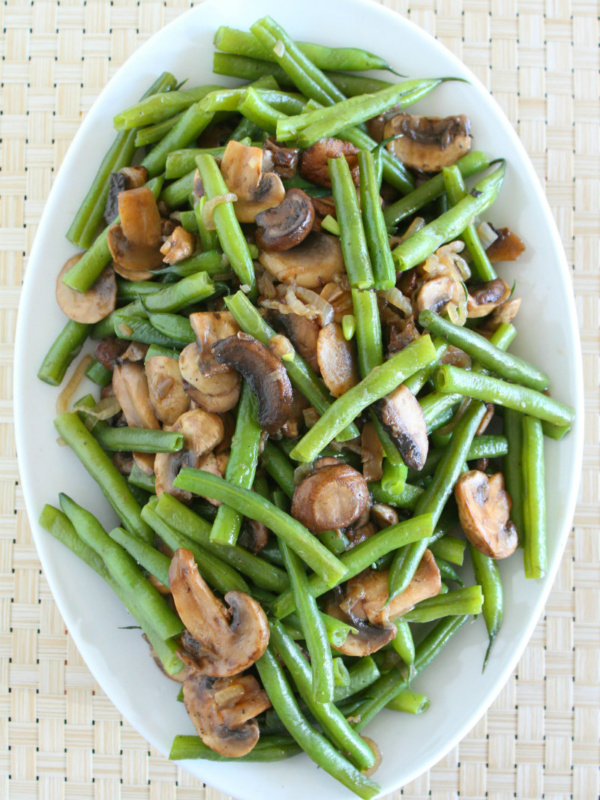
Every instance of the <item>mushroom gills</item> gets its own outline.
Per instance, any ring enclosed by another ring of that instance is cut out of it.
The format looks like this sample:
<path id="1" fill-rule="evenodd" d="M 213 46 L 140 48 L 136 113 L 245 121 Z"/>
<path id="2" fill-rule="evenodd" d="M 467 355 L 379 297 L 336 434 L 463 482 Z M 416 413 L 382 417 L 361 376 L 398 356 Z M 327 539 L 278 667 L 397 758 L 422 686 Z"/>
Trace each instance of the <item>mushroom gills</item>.
<path id="1" fill-rule="evenodd" d="M 316 290 L 338 277 L 342 277 L 345 273 L 345 269 L 340 241 L 337 237 L 322 233 L 313 231 L 298 245 L 289 250 L 281 252 L 270 252 L 263 250 L 259 250 L 259 262 L 278 280 L 282 282 Z"/>
<path id="2" fill-rule="evenodd" d="M 263 250 L 273 252 L 286 251 L 294 247 L 304 240 L 311 231 L 315 214 L 314 207 L 309 197 L 301 189 L 293 188 L 288 190 L 283 200 L 279 205 L 256 214 L 255 221 L 258 227 L 255 238 L 257 246 Z"/>
<path id="3" fill-rule="evenodd" d="M 388 121 L 384 130 L 384 138 L 398 137 L 388 143 L 387 148 L 408 167 L 425 172 L 439 172 L 444 168 L 452 165 L 469 151 L 471 145 L 470 122 L 466 116 L 461 115 L 444 118 L 417 116 L 406 114 L 398 114 Z"/>
<path id="4" fill-rule="evenodd" d="M 285 189 L 278 175 L 273 172 L 262 173 L 263 153 L 262 148 L 244 145 L 234 140 L 230 140 L 225 150 L 221 163 L 221 171 L 229 192 L 235 193 L 238 199 L 233 204 L 237 219 L 241 222 L 254 222 L 257 214 L 265 210 L 278 205 L 285 199 Z"/>
<path id="5" fill-rule="evenodd" d="M 514 552 L 518 544 L 518 535 L 514 524 L 510 519 L 512 501 L 505 487 L 502 472 L 489 476 L 480 470 L 472 470 L 461 475 L 457 482 L 454 492 L 457 503 L 460 523 L 466 537 L 472 545 L 486 556 L 496 559 L 508 558 Z"/>

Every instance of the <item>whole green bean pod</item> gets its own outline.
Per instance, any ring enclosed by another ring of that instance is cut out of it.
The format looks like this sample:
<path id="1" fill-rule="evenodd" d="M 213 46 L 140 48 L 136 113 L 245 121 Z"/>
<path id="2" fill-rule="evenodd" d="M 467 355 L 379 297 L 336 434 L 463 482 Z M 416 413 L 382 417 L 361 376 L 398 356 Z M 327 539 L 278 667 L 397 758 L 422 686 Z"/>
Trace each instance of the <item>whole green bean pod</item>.
<path id="1" fill-rule="evenodd" d="M 503 471 L 506 488 L 512 502 L 510 517 L 516 528 L 519 538 L 519 543 L 523 547 L 524 539 L 523 479 L 522 451 L 523 443 L 522 414 L 506 407 L 503 418 L 504 432 L 507 443 L 507 450 L 503 463 Z"/>
<path id="2" fill-rule="evenodd" d="M 501 628 L 503 617 L 503 589 L 499 570 L 496 560 L 483 554 L 469 542 L 468 546 L 476 581 L 481 586 L 483 593 L 483 604 L 482 613 L 489 636 L 489 644 L 484 657 L 482 672 L 484 671 L 490 654 L 493 643 Z"/>
<path id="3" fill-rule="evenodd" d="M 356 192 L 348 164 L 345 157 L 328 160 L 338 224 L 340 228 L 340 238 L 345 265 L 351 287 L 362 289 L 368 289 L 373 287 L 374 283 L 367 245 Z"/>
<path id="4" fill-rule="evenodd" d="M 150 545 L 142 541 L 122 528 L 118 527 L 108 532 L 109 537 L 127 551 L 132 558 L 144 569 L 150 574 L 157 578 L 164 586 L 168 587 L 169 583 L 168 574 L 171 561 L 168 557 Z"/>
<path id="5" fill-rule="evenodd" d="M 127 530 L 136 535 L 146 542 L 151 542 L 153 538 L 153 530 L 142 520 L 140 507 L 134 498 L 125 479 L 120 473 L 76 413 L 65 412 L 53 421 L 60 436 L 74 452 L 90 475 L 96 481 L 112 508 L 122 521 Z"/>
<path id="6" fill-rule="evenodd" d="M 396 247 L 392 253 L 398 269 L 402 271 L 412 268 L 423 261 L 442 245 L 457 237 L 464 229 L 471 219 L 486 210 L 495 200 L 501 187 L 505 174 L 505 163 L 503 162 L 495 171 L 478 182 L 468 195 L 455 206 L 444 213 L 432 222 L 426 225 Z"/>
<path id="7" fill-rule="evenodd" d="M 235 431 L 231 443 L 230 455 L 225 472 L 225 480 L 234 485 L 248 489 L 252 488 L 258 462 L 262 431 L 257 417 L 258 409 L 257 400 L 248 383 L 244 382 L 238 409 Z M 211 542 L 230 546 L 235 545 L 242 525 L 243 515 L 227 505 L 220 505 L 210 535 Z"/>
<path id="8" fill-rule="evenodd" d="M 90 325 L 69 320 L 49 349 L 37 373 L 39 379 L 53 386 L 60 386 L 69 366 L 81 350 L 87 338 L 92 326 Z"/>
<path id="9" fill-rule="evenodd" d="M 328 741 L 311 726 L 302 714 L 284 673 L 270 646 L 256 664 L 261 681 L 272 703 L 274 709 L 288 731 L 311 759 L 345 786 L 365 800 L 372 798 L 380 791 L 380 787 L 369 778 L 363 775 L 345 759 L 338 752 Z"/>
<path id="10" fill-rule="evenodd" d="M 183 434 L 169 431 L 130 427 L 113 427 L 99 419 L 93 427 L 93 436 L 105 450 L 126 452 L 131 451 L 148 453 L 175 452 L 182 449 L 184 442 Z"/>
<path id="11" fill-rule="evenodd" d="M 253 264 L 248 245 L 235 214 L 232 202 L 223 202 L 214 208 L 213 215 L 214 222 L 222 249 L 228 258 L 233 269 L 239 278 L 242 285 L 246 287 L 250 296 L 254 296 L 256 289 L 256 282 Z M 227 194 L 228 190 L 217 164 L 213 157 L 205 154 L 197 157 L 197 163 L 205 190 L 206 196 L 210 199 Z"/>
<path id="12" fill-rule="evenodd" d="M 261 735 L 260 739 L 252 750 L 244 756 L 234 757 L 223 756 L 203 743 L 199 737 L 188 735 L 179 735 L 174 738 L 168 758 L 173 761 L 199 759 L 217 762 L 225 762 L 236 763 L 240 762 L 259 763 L 267 763 L 280 761 L 294 756 L 302 751 L 292 737 L 280 735 Z"/>
<path id="13" fill-rule="evenodd" d="M 385 220 L 383 214 L 379 192 L 379 183 L 376 178 L 376 172 L 375 161 L 371 152 L 363 150 L 358 153 L 358 160 L 360 176 L 360 205 L 367 245 L 375 280 L 375 289 L 382 290 L 394 287 L 396 282 L 396 272 L 391 252 Z"/>
<path id="14" fill-rule="evenodd" d="M 165 179 L 170 180 L 177 179 L 185 176 L 196 169 L 196 157 L 203 154 L 207 154 L 217 158 L 222 158 L 227 147 L 224 146 L 209 148 L 187 148 L 170 152 L 167 157 L 165 169 Z"/>
<path id="15" fill-rule="evenodd" d="M 540 392 L 485 375 L 445 365 L 436 369 L 433 379 L 435 388 L 442 393 L 456 393 L 485 402 L 489 402 L 515 410 L 541 420 L 545 420 L 560 425 L 568 424 L 574 420 L 574 410 Z"/>
<path id="16" fill-rule="evenodd" d="M 544 460 L 543 430 L 540 421 L 526 415 L 522 419 L 523 444 L 522 449 L 523 481 L 524 545 L 525 578 L 536 579 L 544 577 L 547 568 L 546 535 L 545 465 Z"/>
<path id="17" fill-rule="evenodd" d="M 311 462 L 328 443 L 367 407 L 391 392 L 408 377 L 425 366 L 435 358 L 436 353 L 429 336 L 422 336 L 400 352 L 395 354 L 384 363 L 370 372 L 362 381 L 336 400 L 299 442 L 291 453 L 291 457 L 303 462 Z"/>
<path id="18" fill-rule="evenodd" d="M 150 342 L 150 344 L 156 344 L 168 347 L 177 348 L 182 348 L 186 345 L 196 341 L 196 338 L 188 318 L 172 313 L 151 313 L 149 316 L 149 321 L 152 328 L 163 336 L 164 341 Z"/>
<path id="19" fill-rule="evenodd" d="M 112 121 L 116 130 L 127 130 L 160 122 L 188 109 L 200 101 L 209 94 L 222 88 L 217 85 L 207 85 L 188 89 L 180 89 L 176 91 L 163 92 L 150 96 L 116 115 Z"/>
<path id="20" fill-rule="evenodd" d="M 295 487 L 294 482 L 294 468 L 284 452 L 282 452 L 272 441 L 267 441 L 265 446 L 261 455 L 261 463 L 263 467 L 277 483 L 290 500 L 293 496 Z"/>

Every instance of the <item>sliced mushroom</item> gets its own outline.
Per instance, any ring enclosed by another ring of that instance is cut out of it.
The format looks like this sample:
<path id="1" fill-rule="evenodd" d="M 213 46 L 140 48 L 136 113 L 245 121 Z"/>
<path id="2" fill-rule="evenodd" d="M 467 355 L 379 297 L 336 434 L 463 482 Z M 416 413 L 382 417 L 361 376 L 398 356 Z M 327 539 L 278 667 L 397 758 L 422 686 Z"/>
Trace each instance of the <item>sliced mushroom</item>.
<path id="1" fill-rule="evenodd" d="M 296 486 L 292 501 L 291 514 L 312 532 L 316 534 L 332 529 L 345 528 L 353 524 L 370 505 L 370 497 L 366 481 L 361 473 L 343 462 L 317 469 L 306 477 Z"/>
<path id="2" fill-rule="evenodd" d="M 172 265 L 184 260 L 190 257 L 194 251 L 195 247 L 195 236 L 181 226 L 177 226 L 160 247 L 160 251 L 163 256 L 163 262 Z"/>
<path id="3" fill-rule="evenodd" d="M 478 470 L 472 470 L 461 475 L 457 482 L 454 492 L 458 507 L 459 519 L 465 535 L 472 545 L 485 555 L 492 558 L 501 559 L 508 557 L 514 552 L 518 544 L 518 535 L 510 516 L 512 501 L 505 489 L 503 476 L 501 472 L 490 476 Z"/>
<path id="4" fill-rule="evenodd" d="M 99 341 L 95 348 L 94 353 L 95 358 L 107 369 L 112 371 L 119 357 L 124 353 L 128 346 L 128 342 L 124 340 L 115 338 L 106 338 Z"/>
<path id="5" fill-rule="evenodd" d="M 259 261 L 277 280 L 290 284 L 295 283 L 302 287 L 313 289 L 318 289 L 334 279 L 345 274 L 344 262 L 339 238 L 318 232 L 311 232 L 304 241 L 290 250 L 278 253 L 272 253 L 263 250 L 259 251 Z"/>
<path id="6" fill-rule="evenodd" d="M 392 507 L 386 504 L 378 503 L 371 508 L 371 518 L 380 530 L 389 527 L 398 523 L 399 519 L 398 512 Z"/>
<path id="7" fill-rule="evenodd" d="M 116 172 L 111 173 L 109 177 L 109 188 L 104 211 L 104 220 L 108 226 L 115 220 L 118 215 L 118 196 L 120 192 L 133 189 L 138 188 L 145 184 L 148 179 L 148 170 L 144 167 L 140 165 L 132 167 L 125 167 Z"/>
<path id="8" fill-rule="evenodd" d="M 467 312 L 469 318 L 478 318 L 489 315 L 494 309 L 503 304 L 509 299 L 511 292 L 510 287 L 499 277 L 494 280 L 469 287 L 469 295 L 467 303 Z"/>
<path id="9" fill-rule="evenodd" d="M 365 523 L 365 524 L 353 526 L 345 531 L 345 535 L 349 543 L 345 550 L 349 550 L 364 541 L 373 536 L 377 531 L 376 527 L 370 522 Z"/>
<path id="10" fill-rule="evenodd" d="M 418 471 L 422 469 L 426 460 L 429 446 L 427 432 L 427 426 L 421 406 L 410 390 L 406 386 L 402 385 L 376 404 L 376 411 L 383 425 L 396 445 L 406 465 L 410 468 Z"/>
<path id="11" fill-rule="evenodd" d="M 209 372 L 207 376 L 200 368 L 198 349 L 195 343 L 191 343 L 184 348 L 180 355 L 179 362 L 179 367 L 183 381 L 184 390 L 188 396 L 204 410 L 213 413 L 223 413 L 234 408 L 238 402 L 241 390 L 241 376 L 234 370 L 223 372 Z"/>
<path id="12" fill-rule="evenodd" d="M 497 235 L 496 240 L 487 248 L 486 252 L 491 262 L 506 261 L 514 261 L 523 253 L 526 248 L 521 239 L 508 228 L 505 227 L 500 229 L 492 228 Z"/>
<path id="13" fill-rule="evenodd" d="M 275 141 L 273 137 L 268 137 L 263 144 L 264 151 L 270 158 L 271 168 L 281 179 L 290 179 L 294 177 L 297 170 L 300 151 L 299 148 L 290 148 Z"/>
<path id="14" fill-rule="evenodd" d="M 229 608 L 216 598 L 200 574 L 192 554 L 188 550 L 178 549 L 173 557 L 169 570 L 169 584 L 177 611 L 185 627 L 202 648 L 195 667 L 201 672 L 212 677 L 226 677 L 237 675 L 254 664 L 265 653 L 269 640 L 269 627 L 266 616 L 260 604 L 244 592 L 232 591 L 226 593 L 224 599 Z"/>
<path id="15" fill-rule="evenodd" d="M 317 345 L 319 326 L 315 321 L 301 315 L 292 313 L 286 314 L 276 310 L 269 310 L 268 319 L 277 330 L 282 330 L 289 338 L 302 357 L 306 360 L 314 371 L 318 372 Z"/>
<path id="16" fill-rule="evenodd" d="M 159 429 L 160 425 L 150 401 L 148 384 L 143 365 L 139 363 L 125 362 L 114 366 L 112 384 L 115 395 L 120 405 L 128 425 L 132 427 L 138 427 L 152 429 Z"/>
<path id="17" fill-rule="evenodd" d="M 346 392 L 360 381 L 355 343 L 345 339 L 341 325 L 335 322 L 331 322 L 319 331 L 317 345 L 317 357 L 321 375 L 328 389 L 334 397 L 339 397 Z"/>
<path id="18" fill-rule="evenodd" d="M 112 226 L 108 232 L 108 244 L 113 260 L 122 268 L 130 272 L 149 271 L 158 268 L 162 263 L 162 255 L 159 250 L 162 243 L 162 224 L 155 197 L 147 185 L 139 188 L 121 192 L 118 196 L 120 223 Z"/>
<path id="19" fill-rule="evenodd" d="M 300 174 L 308 181 L 326 187 L 332 186 L 328 163 L 329 159 L 345 157 L 349 165 L 354 184 L 358 187 L 360 180 L 357 157 L 359 150 L 355 145 L 335 138 L 323 138 L 302 152 L 300 160 Z"/>
<path id="20" fill-rule="evenodd" d="M 125 476 L 129 476 L 133 467 L 133 456 L 129 453 L 115 452 L 112 457 L 113 463 L 121 474 Z"/>
<path id="21" fill-rule="evenodd" d="M 239 332 L 240 328 L 230 312 L 217 311 L 219 312 L 199 312 L 191 314 L 189 319 L 196 336 L 199 368 L 206 375 L 216 372 L 225 373 L 233 373 L 231 369 L 218 363 L 212 351 L 212 345 L 216 342 L 234 335 Z"/>
<path id="22" fill-rule="evenodd" d="M 465 291 L 462 285 L 454 279 L 447 277 L 440 277 L 425 282 L 420 289 L 417 296 L 415 306 L 415 314 L 418 316 L 424 309 L 429 309 L 436 313 L 441 315 L 450 302 L 458 306 L 464 296 Z"/>
<path id="23" fill-rule="evenodd" d="M 180 373 L 178 361 L 166 356 L 154 356 L 145 362 L 145 371 L 148 384 L 150 402 L 159 420 L 166 425 L 172 425 L 190 407 L 190 398 L 184 391 L 182 378 Z"/>
<path id="24" fill-rule="evenodd" d="M 259 727 L 254 717 L 268 709 L 271 705 L 269 698 L 253 675 L 241 675 L 228 678 L 217 678 L 191 673 L 183 682 L 183 699 L 185 707 L 196 730 L 205 745 L 221 755 L 231 758 L 241 757 L 249 753 L 259 740 Z"/>
<path id="25" fill-rule="evenodd" d="M 468 152 L 471 146 L 470 123 L 467 117 L 463 115 L 444 118 L 417 116 L 406 114 L 399 114 L 387 122 L 384 131 L 384 138 L 399 137 L 388 143 L 387 147 L 398 159 L 411 168 L 427 172 L 440 172 L 443 168 L 451 165 Z"/>
<path id="26" fill-rule="evenodd" d="M 184 439 L 184 445 L 181 451 L 173 453 L 158 453 L 155 458 L 154 467 L 156 478 L 156 493 L 159 498 L 165 491 L 183 502 L 190 502 L 192 493 L 173 487 L 173 481 L 183 467 L 197 468 L 202 457 L 213 450 L 221 441 L 223 437 L 223 424 L 219 416 L 198 408 L 184 412 L 170 429 L 175 432 L 182 432 Z"/>
<path id="27" fill-rule="evenodd" d="M 243 333 L 216 342 L 212 347 L 216 360 L 220 363 L 233 367 L 245 378 L 258 401 L 258 419 L 260 427 L 272 434 L 276 432 L 284 425 L 292 410 L 293 396 L 292 387 L 286 370 L 281 361 L 266 347 L 253 337 Z"/>
<path id="28" fill-rule="evenodd" d="M 363 476 L 367 482 L 380 480 L 382 476 L 383 448 L 373 422 L 367 422 L 363 427 L 361 433 L 361 459 L 363 466 Z"/>
<path id="29" fill-rule="evenodd" d="M 262 173 L 263 153 L 261 148 L 244 145 L 234 140 L 229 140 L 221 162 L 221 171 L 229 191 L 236 194 L 238 199 L 233 203 L 237 219 L 241 222 L 254 222 L 256 214 L 278 205 L 284 200 L 285 190 L 279 176 L 272 172 Z"/>
<path id="30" fill-rule="evenodd" d="M 258 554 L 268 544 L 269 536 L 269 531 L 265 525 L 255 520 L 245 519 L 243 527 L 237 543 L 254 554 Z"/>
<path id="31" fill-rule="evenodd" d="M 82 254 L 78 254 L 67 261 L 57 277 L 56 290 L 56 299 L 61 309 L 70 319 L 80 323 L 92 324 L 98 322 L 108 316 L 116 308 L 117 294 L 117 288 L 115 274 L 111 266 L 106 267 L 91 287 L 84 293 L 72 289 L 62 282 L 62 278 L 74 265 L 80 259 Z"/>
<path id="32" fill-rule="evenodd" d="M 420 334 L 416 326 L 414 315 L 410 315 L 405 321 L 392 324 L 390 331 L 390 335 L 388 349 L 389 354 L 391 355 L 404 349 L 412 342 L 419 338 Z"/>
<path id="33" fill-rule="evenodd" d="M 476 432 L 476 436 L 480 436 L 486 431 L 494 416 L 495 412 L 495 408 L 494 404 L 490 403 L 486 403 L 486 410 L 484 415 L 482 419 Z"/>
<path id="34" fill-rule="evenodd" d="M 207 472 L 221 478 L 224 477 L 226 463 L 219 457 L 215 456 L 213 452 L 209 452 L 200 458 L 197 464 L 197 469 Z M 211 498 L 206 498 L 210 504 L 217 507 L 222 505 L 222 501 Z M 225 458 L 228 459 L 228 454 Z"/>
<path id="35" fill-rule="evenodd" d="M 512 322 L 516 316 L 520 308 L 521 302 L 521 298 L 517 297 L 509 300 L 496 307 L 488 319 L 484 322 L 484 331 L 495 332 L 501 324 L 507 324 Z"/>
<path id="36" fill-rule="evenodd" d="M 291 188 L 287 192 L 282 202 L 277 206 L 266 210 L 256 215 L 255 221 L 258 227 L 255 238 L 257 244 L 260 249 L 271 252 L 277 252 L 286 251 L 296 246 L 306 238 L 312 229 L 314 217 L 314 207 L 309 197 L 301 189 Z"/>

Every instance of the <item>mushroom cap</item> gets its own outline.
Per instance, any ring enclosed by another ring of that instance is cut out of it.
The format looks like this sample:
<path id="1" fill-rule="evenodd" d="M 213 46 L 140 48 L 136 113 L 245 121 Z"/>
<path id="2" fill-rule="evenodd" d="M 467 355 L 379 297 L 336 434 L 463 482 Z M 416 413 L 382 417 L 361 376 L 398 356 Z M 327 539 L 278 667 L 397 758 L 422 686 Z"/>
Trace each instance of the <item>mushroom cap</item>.
<path id="1" fill-rule="evenodd" d="M 489 319 L 485 321 L 484 326 L 485 330 L 494 332 L 503 323 L 507 324 L 512 322 L 518 313 L 522 301 L 520 297 L 515 297 L 496 307 L 492 313 Z"/>
<path id="2" fill-rule="evenodd" d="M 145 371 L 148 384 L 150 402 L 159 420 L 166 425 L 172 425 L 190 407 L 190 398 L 184 391 L 183 382 L 179 368 L 178 361 L 167 356 L 153 356 L 145 362 Z"/>
<path id="3" fill-rule="evenodd" d="M 253 675 L 241 675 L 228 678 L 217 678 L 192 673 L 183 681 L 183 699 L 185 707 L 198 734 L 204 743 L 213 750 L 221 755 L 234 758 L 244 756 L 252 750 L 259 738 L 259 727 L 254 717 L 268 709 L 271 705 L 269 698 Z"/>
<path id="4" fill-rule="evenodd" d="M 256 214 L 278 205 L 282 202 L 285 196 L 285 189 L 278 175 L 271 172 L 263 173 L 263 152 L 262 148 L 244 145 L 234 140 L 229 140 L 221 161 L 221 171 L 229 192 L 236 193 L 238 200 L 233 204 L 237 219 L 241 222 L 254 222 Z"/>
<path id="5" fill-rule="evenodd" d="M 330 188 L 332 184 L 328 163 L 329 159 L 345 157 L 349 166 L 354 184 L 358 187 L 360 180 L 357 155 L 360 150 L 352 143 L 333 138 L 323 138 L 303 151 L 300 157 L 300 173 L 307 181 Z"/>
<path id="6" fill-rule="evenodd" d="M 310 197 L 299 188 L 291 188 L 287 192 L 283 201 L 277 206 L 266 210 L 256 215 L 255 221 L 258 227 L 255 238 L 257 244 L 260 249 L 272 252 L 289 250 L 297 245 L 306 238 L 311 231 L 315 214 L 314 207 Z"/>
<path id="7" fill-rule="evenodd" d="M 175 432 L 182 432 L 184 439 L 184 445 L 181 451 L 173 453 L 157 453 L 154 462 L 154 469 L 156 476 L 156 493 L 159 498 L 165 491 L 185 502 L 191 500 L 191 493 L 173 487 L 173 481 L 183 466 L 197 468 L 200 460 L 205 454 L 210 452 L 221 442 L 224 432 L 223 423 L 219 416 L 198 408 L 184 412 L 170 429 Z"/>
<path id="8" fill-rule="evenodd" d="M 461 475 L 456 484 L 454 492 L 458 507 L 459 519 L 465 535 L 471 544 L 486 556 L 500 560 L 513 554 L 518 544 L 518 535 L 510 516 L 512 501 L 505 489 L 503 476 L 501 472 L 490 476 L 478 470 L 472 470 Z"/>
<path id="9" fill-rule="evenodd" d="M 345 267 L 339 238 L 322 233 L 313 231 L 301 243 L 290 250 L 282 252 L 268 252 L 264 250 L 259 250 L 259 262 L 279 281 L 290 284 L 294 283 L 302 287 L 316 290 L 333 280 L 337 276 L 345 275 Z"/>
<path id="10" fill-rule="evenodd" d="M 292 515 L 314 533 L 318 534 L 331 529 L 345 528 L 357 521 L 370 503 L 370 496 L 366 481 L 361 473 L 344 463 L 321 467 L 307 476 L 295 487 L 291 509 Z"/>
<path id="11" fill-rule="evenodd" d="M 138 427 L 152 429 L 159 429 L 160 425 L 150 401 L 148 383 L 143 365 L 138 362 L 134 363 L 128 361 L 114 366 L 112 384 L 115 395 L 120 405 L 128 425 L 132 427 Z"/>
<path id="12" fill-rule="evenodd" d="M 406 386 L 401 385 L 376 404 L 376 412 L 383 425 L 395 443 L 406 465 L 410 468 L 418 471 L 423 468 L 428 454 L 429 442 L 427 434 L 427 425 L 421 406 L 416 398 Z"/>
<path id="13" fill-rule="evenodd" d="M 56 299 L 61 309 L 68 317 L 76 322 L 90 324 L 98 322 L 106 317 L 116 308 L 117 294 L 117 287 L 115 273 L 110 265 L 105 268 L 91 287 L 84 293 L 72 289 L 62 282 L 62 278 L 83 255 L 78 254 L 66 261 L 57 278 L 56 289 Z"/>
<path id="14" fill-rule="evenodd" d="M 526 248 L 521 239 L 508 228 L 494 229 L 498 237 L 487 249 L 486 252 L 491 262 L 504 261 L 514 261 L 523 253 Z"/>
<path id="15" fill-rule="evenodd" d="M 223 413 L 234 408 L 238 402 L 241 390 L 241 376 L 234 370 L 210 371 L 207 375 L 201 370 L 198 349 L 196 343 L 190 343 L 181 352 L 179 360 L 179 367 L 183 381 L 184 390 L 188 396 L 204 410 L 213 413 Z"/>
<path id="16" fill-rule="evenodd" d="M 299 148 L 288 147 L 279 143 L 272 137 L 268 137 L 263 144 L 263 168 L 265 168 L 265 163 L 268 158 L 270 164 L 269 171 L 273 171 L 283 179 L 290 179 L 294 177 L 296 173 L 298 165 L 300 150 Z"/>
<path id="17" fill-rule="evenodd" d="M 107 242 L 113 259 L 120 267 L 131 272 L 148 271 L 158 268 L 162 263 L 162 255 L 159 248 L 162 242 L 162 224 L 155 197 L 147 185 L 139 188 L 123 191 L 118 194 L 118 202 L 120 222 L 109 229 Z"/>
<path id="18" fill-rule="evenodd" d="M 185 627 L 201 647 L 195 667 L 201 672 L 212 677 L 227 677 L 239 674 L 254 664 L 265 653 L 269 640 L 269 626 L 265 613 L 259 603 L 246 593 L 238 591 L 229 591 L 224 598 L 229 609 L 214 595 L 200 574 L 192 554 L 188 550 L 178 549 L 173 557 L 169 570 L 169 583 L 177 611 Z"/>
<path id="19" fill-rule="evenodd" d="M 120 192 L 140 187 L 148 180 L 148 170 L 144 167 L 139 165 L 131 167 L 125 167 L 116 172 L 111 173 L 109 177 L 109 188 L 104 211 L 104 220 L 108 226 L 113 222 L 118 215 L 118 196 Z"/>
<path id="20" fill-rule="evenodd" d="M 206 377 L 214 372 L 227 373 L 234 373 L 232 369 L 218 363 L 212 351 L 212 345 L 218 341 L 234 335 L 239 332 L 240 328 L 230 311 L 222 311 L 208 312 L 204 311 L 191 314 L 189 319 L 196 337 L 199 368 Z"/>
<path id="21" fill-rule="evenodd" d="M 347 341 L 344 336 L 342 327 L 339 323 L 331 322 L 319 330 L 317 345 L 317 358 L 322 378 L 332 395 L 337 398 L 343 395 L 360 381 L 356 352 L 356 346 L 354 341 Z"/>
<path id="22" fill-rule="evenodd" d="M 276 329 L 284 332 L 304 359 L 315 372 L 319 371 L 317 356 L 317 342 L 320 328 L 316 321 L 300 314 L 291 313 L 287 314 L 271 308 L 268 313 L 268 319 Z"/>
<path id="23" fill-rule="evenodd" d="M 469 294 L 467 304 L 467 312 L 469 318 L 478 318 L 489 315 L 494 309 L 503 304 L 510 298 L 511 290 L 509 286 L 500 278 L 496 279 L 469 287 Z"/>
<path id="24" fill-rule="evenodd" d="M 364 424 L 361 433 L 361 459 L 363 467 L 363 476 L 367 482 L 380 480 L 383 473 L 382 465 L 383 459 L 383 448 L 375 427 L 373 423 L 370 421 Z"/>
<path id="25" fill-rule="evenodd" d="M 411 168 L 427 172 L 438 172 L 454 163 L 468 152 L 471 146 L 470 125 L 469 121 L 465 115 L 442 118 L 398 114 L 388 121 L 384 130 L 384 139 L 400 135 L 386 146 L 398 159 Z"/>
<path id="26" fill-rule="evenodd" d="M 255 338 L 244 333 L 238 334 L 216 342 L 212 347 L 216 360 L 220 363 L 233 367 L 245 378 L 258 401 L 258 420 L 261 427 L 270 433 L 275 433 L 284 425 L 291 413 L 293 401 L 293 390 L 286 370 L 282 363 L 271 351 Z"/>
<path id="27" fill-rule="evenodd" d="M 451 277 L 439 277 L 425 282 L 421 287 L 418 293 L 415 304 L 415 314 L 418 316 L 423 310 L 428 309 L 438 314 L 442 314 L 447 305 L 451 302 L 458 305 L 464 295 L 464 289 L 462 285 Z"/>
<path id="28" fill-rule="evenodd" d="M 169 264 L 175 264 L 190 257 L 194 251 L 196 242 L 194 235 L 181 226 L 177 226 L 164 242 L 160 248 L 160 252 L 163 256 L 163 262 Z"/>

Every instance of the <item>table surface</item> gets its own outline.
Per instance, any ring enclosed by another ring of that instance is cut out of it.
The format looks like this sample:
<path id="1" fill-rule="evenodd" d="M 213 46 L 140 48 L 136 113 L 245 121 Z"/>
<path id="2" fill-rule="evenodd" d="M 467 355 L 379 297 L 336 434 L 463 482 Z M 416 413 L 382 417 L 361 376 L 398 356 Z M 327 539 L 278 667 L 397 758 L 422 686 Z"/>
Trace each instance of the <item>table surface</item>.
<path id="1" fill-rule="evenodd" d="M 388 0 L 384 3 L 439 37 L 490 88 L 519 133 L 545 188 L 570 261 L 581 331 L 586 389 L 586 440 L 581 491 L 572 534 L 547 608 L 515 673 L 485 717 L 443 761 L 392 797 L 445 799 L 460 798 L 592 800 L 600 793 L 600 560 L 598 476 L 599 349 L 600 137 L 598 2 L 582 0 Z M 192 4 L 183 0 L 86 0 L 7 0 L 1 5 L 0 144 L 0 620 L 0 796 L 12 798 L 139 800 L 223 800 L 226 796 L 194 780 L 153 750 L 121 717 L 96 684 L 69 637 L 41 571 L 24 508 L 13 436 L 12 363 L 16 314 L 27 257 L 51 183 L 81 119 L 112 74 L 141 42 Z"/>

